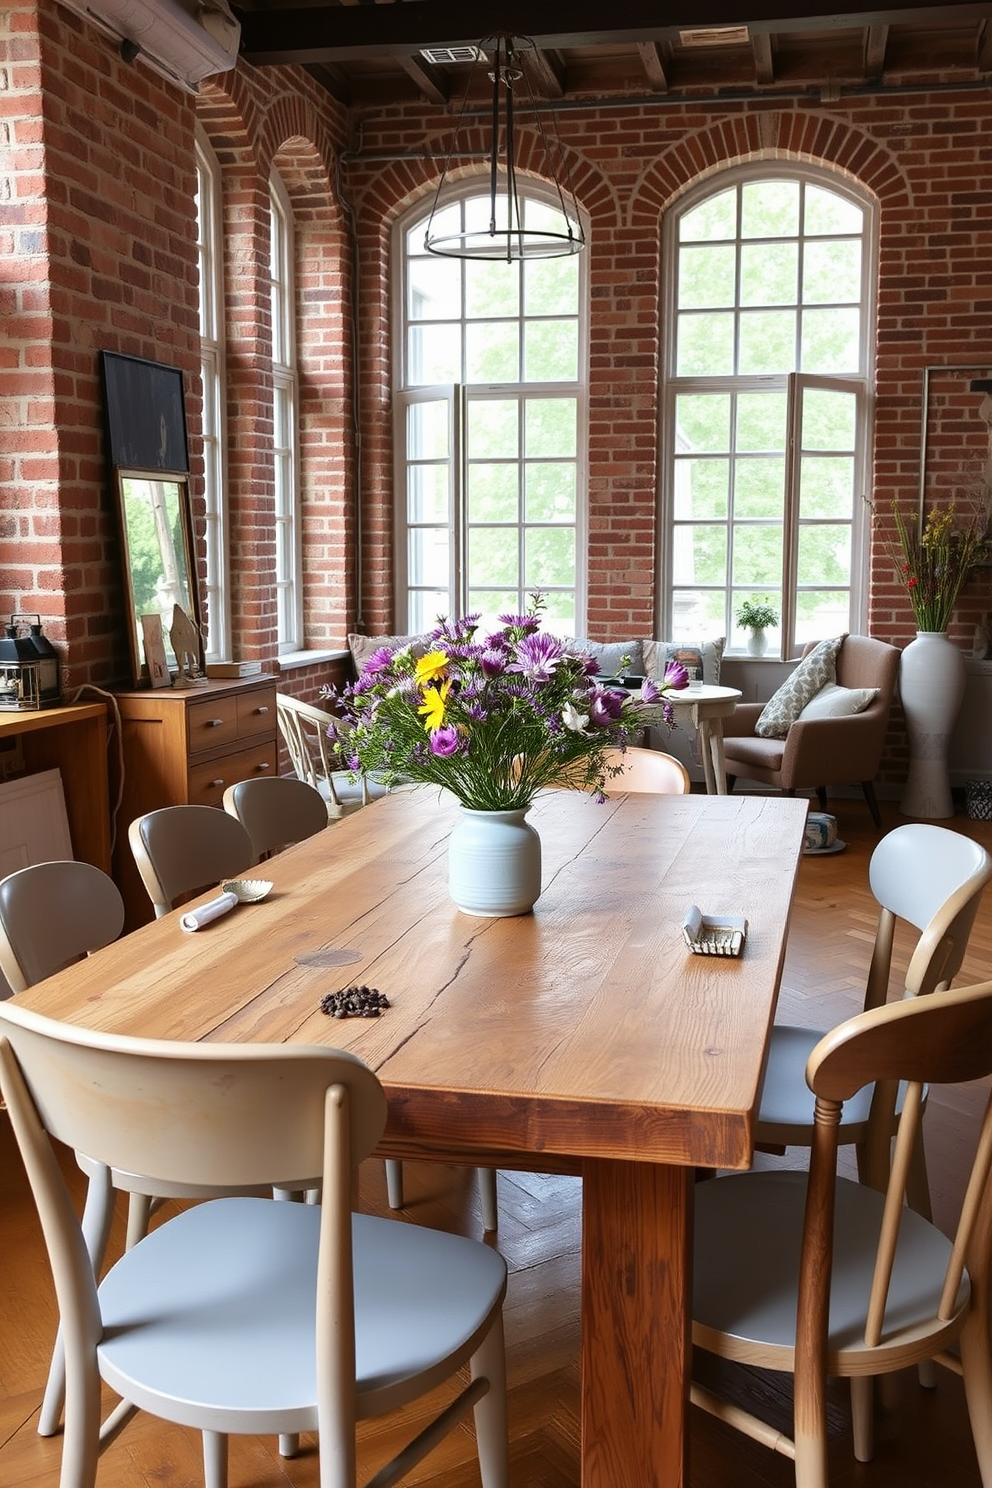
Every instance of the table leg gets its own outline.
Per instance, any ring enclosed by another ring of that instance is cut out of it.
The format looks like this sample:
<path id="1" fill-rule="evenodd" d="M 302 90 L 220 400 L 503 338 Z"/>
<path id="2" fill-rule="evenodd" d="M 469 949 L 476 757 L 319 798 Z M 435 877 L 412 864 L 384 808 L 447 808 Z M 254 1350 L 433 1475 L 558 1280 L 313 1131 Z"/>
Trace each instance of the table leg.
<path id="1" fill-rule="evenodd" d="M 583 1166 L 582 1317 L 581 1376 L 582 1488 L 680 1488 L 688 1482 L 686 1418 L 690 1360 L 689 1281 L 692 1185 L 691 1169 L 625 1162 L 588 1161 Z"/>
<path id="2" fill-rule="evenodd" d="M 726 772 L 723 742 L 722 725 L 719 719 L 715 720 L 699 719 L 698 731 L 707 794 L 726 795 Z"/>

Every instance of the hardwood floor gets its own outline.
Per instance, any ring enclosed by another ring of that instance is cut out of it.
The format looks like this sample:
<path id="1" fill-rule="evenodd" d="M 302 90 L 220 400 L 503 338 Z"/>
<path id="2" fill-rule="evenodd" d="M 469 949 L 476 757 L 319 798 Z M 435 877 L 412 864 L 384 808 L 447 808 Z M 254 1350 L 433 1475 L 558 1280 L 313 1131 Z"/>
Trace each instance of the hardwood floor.
<path id="1" fill-rule="evenodd" d="M 514 1488 L 576 1488 L 578 1481 L 578 1304 L 581 1186 L 576 1178 L 504 1173 L 499 1178 L 500 1226 L 498 1241 L 512 1271 L 506 1311 Z M 56 1488 L 61 1439 L 42 1440 L 34 1431 L 55 1323 L 54 1300 L 40 1233 L 5 1115 L 0 1118 L 0 1254 L 4 1258 L 0 1300 L 0 1483 L 6 1488 Z M 779 1011 L 779 1019 L 828 1026 L 859 1010 L 876 917 L 867 883 L 867 865 L 877 837 L 863 802 L 845 799 L 832 803 L 847 852 L 802 862 Z M 913 1372 L 899 1377 L 880 1409 L 875 1461 L 864 1466 L 853 1459 L 844 1386 L 836 1388 L 831 1415 L 831 1488 L 979 1488 L 961 1380 L 940 1370 L 936 1389 L 922 1390 Z M 99 1488 L 192 1488 L 202 1483 L 198 1435 L 140 1415 L 101 1459 Z M 785 1488 L 794 1482 L 791 1463 L 708 1417 L 692 1413 L 692 1488 Z M 933 1095 L 928 1119 L 928 1152 L 936 1218 L 947 1220 L 960 1196 L 963 1166 L 958 1139 L 986 1098 L 984 1085 Z M 473 1170 L 409 1163 L 405 1170 L 408 1221 L 481 1235 L 481 1215 Z M 305 1437 L 300 1457 L 285 1462 L 267 1437 L 232 1440 L 230 1488 L 318 1488 L 317 1458 L 313 1440 Z M 472 1433 L 469 1427 L 457 1432 L 406 1481 L 436 1488 L 471 1488 L 479 1483 Z M 776 1375 L 726 1371 L 720 1384 L 788 1430 L 790 1418 L 788 1391 Z M 360 1462 L 363 1482 L 415 1423 L 387 1418 L 362 1430 Z M 992 976 L 992 896 L 980 911 L 960 985 Z M 383 1165 L 371 1161 L 362 1172 L 362 1205 L 386 1213 Z M 970 834 L 992 849 L 992 826 L 959 816 L 941 825 Z M 883 803 L 886 830 L 903 823 L 894 804 Z M 908 936 L 897 945 L 897 965 L 906 966 Z M 123 1207 L 112 1244 L 123 1243 Z M 617 1484 L 603 1488 L 651 1488 Z"/>

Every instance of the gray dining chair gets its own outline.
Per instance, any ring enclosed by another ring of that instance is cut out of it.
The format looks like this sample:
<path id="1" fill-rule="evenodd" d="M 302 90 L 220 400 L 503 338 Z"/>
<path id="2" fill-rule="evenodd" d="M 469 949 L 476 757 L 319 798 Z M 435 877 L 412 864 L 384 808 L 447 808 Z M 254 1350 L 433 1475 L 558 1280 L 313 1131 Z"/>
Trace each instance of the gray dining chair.
<path id="1" fill-rule="evenodd" d="M 210 806 L 184 804 L 158 809 L 132 821 L 128 830 L 129 843 L 141 878 L 158 919 L 167 914 L 186 898 L 236 876 L 253 864 L 253 846 L 248 831 L 234 816 Z"/>
<path id="2" fill-rule="evenodd" d="M 329 821 L 327 805 L 315 787 L 298 778 L 270 776 L 245 780 L 228 787 L 223 794 L 223 808 L 244 826 L 251 839 L 254 863 L 283 847 L 306 839 L 327 828 Z"/>

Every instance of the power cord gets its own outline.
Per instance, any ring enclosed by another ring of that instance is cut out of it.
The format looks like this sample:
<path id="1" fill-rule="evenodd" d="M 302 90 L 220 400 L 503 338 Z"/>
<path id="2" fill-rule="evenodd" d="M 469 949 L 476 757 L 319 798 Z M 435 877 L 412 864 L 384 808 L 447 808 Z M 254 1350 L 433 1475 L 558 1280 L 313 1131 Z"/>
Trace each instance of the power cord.
<path id="1" fill-rule="evenodd" d="M 118 816 L 122 804 L 125 772 L 122 727 L 118 701 L 114 694 L 91 683 L 80 685 L 65 701 L 70 704 L 78 702 L 84 694 L 93 694 L 109 703 L 113 716 L 108 734 L 108 752 L 112 737 L 116 731 L 118 767 L 118 793 L 110 814 L 111 854 L 116 846 Z"/>

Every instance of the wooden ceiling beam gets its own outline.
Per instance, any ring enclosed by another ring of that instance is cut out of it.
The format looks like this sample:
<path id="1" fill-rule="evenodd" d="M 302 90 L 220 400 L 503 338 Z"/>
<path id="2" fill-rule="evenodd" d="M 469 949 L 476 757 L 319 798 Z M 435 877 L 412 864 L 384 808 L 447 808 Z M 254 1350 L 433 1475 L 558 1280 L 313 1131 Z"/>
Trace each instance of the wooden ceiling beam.
<path id="1" fill-rule="evenodd" d="M 752 38 L 752 49 L 754 60 L 756 82 L 761 85 L 774 84 L 775 76 L 771 34 L 760 34 Z"/>
<path id="2" fill-rule="evenodd" d="M 519 53 L 521 60 L 530 73 L 537 92 L 548 99 L 558 99 L 564 97 L 566 89 L 566 68 L 564 60 L 558 51 L 536 48 Z"/>
<path id="3" fill-rule="evenodd" d="M 654 92 L 667 93 L 669 89 L 665 55 L 661 46 L 654 42 L 642 42 L 637 44 L 638 54 L 650 87 Z"/>
<path id="4" fill-rule="evenodd" d="M 864 53 L 865 78 L 870 81 L 880 81 L 883 75 L 889 31 L 888 25 L 874 25 L 867 28 Z"/>
<path id="5" fill-rule="evenodd" d="M 399 55 L 396 62 L 414 81 L 419 90 L 429 102 L 444 106 L 449 100 L 451 91 L 448 78 L 444 72 L 421 57 L 405 55 Z"/>

